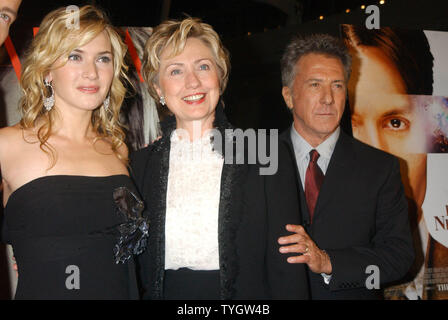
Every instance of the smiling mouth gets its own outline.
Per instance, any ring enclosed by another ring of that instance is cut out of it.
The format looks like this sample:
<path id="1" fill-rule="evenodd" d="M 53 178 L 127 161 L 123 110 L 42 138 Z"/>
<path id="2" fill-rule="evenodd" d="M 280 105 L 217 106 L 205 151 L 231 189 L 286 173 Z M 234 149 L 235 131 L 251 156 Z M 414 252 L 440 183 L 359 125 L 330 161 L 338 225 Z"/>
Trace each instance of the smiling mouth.
<path id="1" fill-rule="evenodd" d="M 201 94 L 196 94 L 187 96 L 182 98 L 182 100 L 189 104 L 195 104 L 203 102 L 205 98 L 206 94 L 204 93 L 199 93 Z"/>
<path id="2" fill-rule="evenodd" d="M 85 87 L 78 87 L 77 89 L 82 92 L 85 93 L 95 93 L 99 91 L 99 87 L 95 86 L 87 86 Z"/>

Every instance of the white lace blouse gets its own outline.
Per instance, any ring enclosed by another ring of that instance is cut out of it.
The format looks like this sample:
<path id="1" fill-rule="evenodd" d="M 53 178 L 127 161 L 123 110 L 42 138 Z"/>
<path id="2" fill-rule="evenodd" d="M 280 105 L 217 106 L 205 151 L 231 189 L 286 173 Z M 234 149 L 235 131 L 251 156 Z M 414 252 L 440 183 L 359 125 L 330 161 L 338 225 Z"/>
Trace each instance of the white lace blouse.
<path id="1" fill-rule="evenodd" d="M 188 140 L 179 138 L 178 134 L 174 132 L 171 137 L 171 142 L 166 207 L 165 240 L 165 269 L 176 270 L 180 268 L 189 268 L 193 270 L 219 270 L 218 234 L 218 217 L 220 193 L 221 174 L 224 160 L 220 154 L 212 150 L 210 134 L 192 142 Z"/>

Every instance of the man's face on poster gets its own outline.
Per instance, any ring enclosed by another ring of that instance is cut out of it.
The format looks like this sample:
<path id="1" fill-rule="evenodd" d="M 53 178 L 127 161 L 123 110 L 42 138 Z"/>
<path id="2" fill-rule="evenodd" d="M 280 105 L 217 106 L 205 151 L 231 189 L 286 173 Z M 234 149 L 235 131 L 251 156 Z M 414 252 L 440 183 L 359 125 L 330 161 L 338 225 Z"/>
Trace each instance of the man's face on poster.
<path id="1" fill-rule="evenodd" d="M 391 60 L 378 49 L 373 47 L 358 47 L 357 50 L 352 50 L 353 62 L 353 73 L 348 85 L 349 99 L 352 116 L 353 135 L 358 139 L 377 148 L 398 156 L 401 161 L 401 169 L 407 196 L 414 199 L 420 204 L 424 198 L 426 175 L 426 154 L 431 146 L 431 138 L 423 108 L 418 107 L 418 100 L 407 94 L 405 84 L 398 70 Z"/>
<path id="2" fill-rule="evenodd" d="M 8 35 L 11 24 L 16 20 L 19 7 L 21 3 L 21 0 L 0 0 L 0 45 L 3 44 Z"/>

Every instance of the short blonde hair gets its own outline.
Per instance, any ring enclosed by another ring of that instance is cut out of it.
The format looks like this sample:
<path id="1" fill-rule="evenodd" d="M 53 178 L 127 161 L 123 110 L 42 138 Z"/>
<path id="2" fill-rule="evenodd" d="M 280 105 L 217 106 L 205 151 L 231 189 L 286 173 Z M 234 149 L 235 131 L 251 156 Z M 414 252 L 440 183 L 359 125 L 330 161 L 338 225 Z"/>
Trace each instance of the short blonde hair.
<path id="1" fill-rule="evenodd" d="M 43 106 L 43 95 L 47 90 L 44 85 L 44 79 L 54 67 L 54 63 L 61 57 L 67 57 L 74 49 L 84 46 L 104 31 L 110 39 L 112 49 L 114 73 L 110 91 L 110 101 L 109 108 L 98 108 L 94 110 L 91 119 L 94 132 L 101 138 L 107 138 L 111 143 L 113 152 L 126 163 L 128 159 L 123 159 L 117 151 L 120 146 L 124 143 L 125 135 L 119 120 L 120 110 L 126 91 L 123 81 L 128 81 L 126 74 L 127 69 L 124 59 L 127 49 L 120 36 L 111 24 L 103 11 L 91 5 L 87 5 L 79 8 L 79 27 L 68 28 L 67 22 L 72 20 L 71 12 L 64 7 L 55 10 L 46 15 L 41 24 L 38 32 L 27 51 L 23 65 L 20 83 L 23 95 L 20 101 L 19 106 L 22 116 L 20 124 L 24 129 L 35 128 L 38 122 L 43 124 L 38 128 L 37 137 L 40 142 L 40 148 L 51 157 L 53 166 L 56 160 L 56 154 L 53 148 L 47 142 L 52 133 L 52 127 L 55 119 L 54 108 L 47 112 Z"/>
<path id="2" fill-rule="evenodd" d="M 172 45 L 173 49 L 172 56 L 174 57 L 182 52 L 188 38 L 196 38 L 201 40 L 210 48 L 219 71 L 220 89 L 221 95 L 224 91 L 228 81 L 230 70 L 230 61 L 228 51 L 223 45 L 218 35 L 209 24 L 203 23 L 200 19 L 189 17 L 181 21 L 175 20 L 169 20 L 162 23 L 156 27 L 145 45 L 143 61 L 142 72 L 144 79 L 147 83 L 150 95 L 158 102 L 160 97 L 158 95 L 154 85 L 158 83 L 158 77 L 160 65 L 160 57 L 165 48 Z"/>

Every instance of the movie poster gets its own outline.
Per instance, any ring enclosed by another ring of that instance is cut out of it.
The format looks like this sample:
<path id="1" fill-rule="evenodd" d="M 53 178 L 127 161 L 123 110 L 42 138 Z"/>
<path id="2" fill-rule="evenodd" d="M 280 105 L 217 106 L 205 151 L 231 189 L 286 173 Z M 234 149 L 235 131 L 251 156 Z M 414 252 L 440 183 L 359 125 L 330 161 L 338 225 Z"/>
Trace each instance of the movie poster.
<path id="1" fill-rule="evenodd" d="M 353 59 L 352 72 L 348 87 L 348 93 L 353 133 L 354 137 L 368 144 L 397 156 L 400 161 L 400 170 L 409 207 L 409 216 L 416 253 L 415 262 L 405 280 L 387 287 L 385 291 L 385 299 L 448 299 L 448 121 L 448 32 L 443 32 L 386 28 L 368 30 L 365 26 L 341 25 L 341 36 L 349 48 Z"/>

